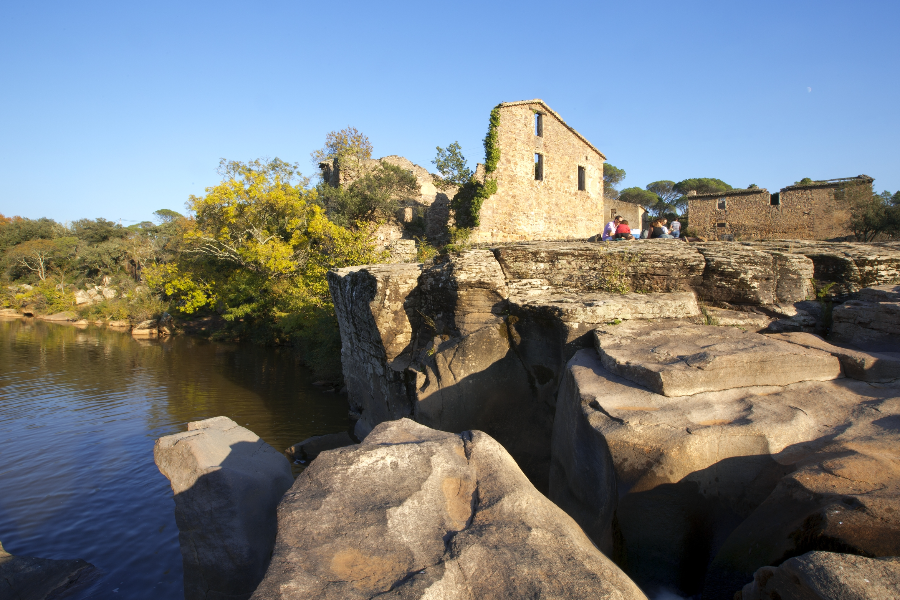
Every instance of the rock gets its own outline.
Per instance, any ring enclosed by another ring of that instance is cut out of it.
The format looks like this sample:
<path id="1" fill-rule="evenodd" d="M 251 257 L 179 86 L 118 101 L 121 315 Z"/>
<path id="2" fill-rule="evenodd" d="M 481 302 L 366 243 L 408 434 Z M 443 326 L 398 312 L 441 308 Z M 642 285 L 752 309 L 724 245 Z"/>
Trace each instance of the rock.
<path id="1" fill-rule="evenodd" d="M 118 329 L 130 329 L 131 325 L 129 321 L 123 320 L 110 320 L 106 322 L 107 327 Z"/>
<path id="2" fill-rule="evenodd" d="M 646 387 L 656 393 L 668 396 L 681 396 L 704 392 L 759 385 L 785 385 L 801 381 L 834 379 L 840 376 L 839 361 L 829 354 L 801 347 L 751 332 L 744 332 L 735 328 L 688 325 L 662 330 L 655 324 L 630 324 L 621 326 L 595 329 L 597 351 L 605 368 L 609 371 Z"/>
<path id="3" fill-rule="evenodd" d="M 604 598 L 637 599 L 646 597 L 613 563 L 600 553 L 571 519 L 532 487 L 510 456 L 495 440 L 478 431 L 456 435 L 433 430 L 404 419 L 379 425 L 360 445 L 323 453 L 297 480 L 278 507 L 278 537 L 271 565 L 253 597 L 257 600 L 292 598 L 355 599 L 370 598 Z"/>
<path id="4" fill-rule="evenodd" d="M 295 460 L 312 461 L 322 452 L 356 444 L 347 432 L 341 432 L 337 433 L 315 436 L 293 445 L 284 452 Z"/>
<path id="5" fill-rule="evenodd" d="M 87 291 L 81 290 L 77 290 L 74 294 L 76 306 L 80 306 L 86 304 L 91 304 L 93 301 L 92 297 L 88 295 Z"/>
<path id="6" fill-rule="evenodd" d="M 900 352 L 900 302 L 868 302 L 852 300 L 834 308 L 832 314 L 833 323 L 829 339 L 841 343 L 849 344 L 864 350 L 876 352 Z"/>
<path id="7" fill-rule="evenodd" d="M 213 598 L 249 598 L 263 576 L 268 565 L 276 535 L 276 506 L 293 481 L 289 464 L 285 457 L 254 434 L 226 417 L 215 418 L 189 423 L 187 432 L 159 438 L 154 449 L 155 461 L 160 470 L 170 481 L 175 497 L 175 512 L 183 558 L 185 595 L 186 600 Z"/>
<path id="8" fill-rule="evenodd" d="M 19 311 L 15 309 L 4 308 L 0 310 L 0 317 L 22 317 L 23 315 Z"/>
<path id="9" fill-rule="evenodd" d="M 829 552 L 811 552 L 802 556 L 789 559 L 777 567 L 763 567 L 755 573 L 753 582 L 744 586 L 739 600 L 830 600 L 834 599 L 849 600 L 895 600 L 900 597 L 900 558 L 895 557 L 875 559 L 852 555 Z"/>
<path id="10" fill-rule="evenodd" d="M 146 320 L 134 325 L 131 332 L 133 337 L 146 338 L 157 338 L 159 333 L 157 320 Z"/>
<path id="11" fill-rule="evenodd" d="M 900 302 L 900 285 L 889 284 L 889 285 L 874 286 L 861 289 L 855 294 L 854 299 L 864 302 Z"/>
<path id="12" fill-rule="evenodd" d="M 170 336 L 175 334 L 176 330 L 174 318 L 169 313 L 163 313 L 158 322 L 158 331 L 160 336 Z"/>
<path id="13" fill-rule="evenodd" d="M 50 315 L 42 316 L 41 319 L 47 321 L 75 321 L 78 319 L 78 315 L 72 311 L 65 311 L 57 313 Z"/>
<path id="14" fill-rule="evenodd" d="M 387 244 L 385 248 L 390 254 L 389 263 L 415 263 L 417 252 L 415 241 L 410 239 L 397 239 Z"/>
<path id="15" fill-rule="evenodd" d="M 101 287 L 97 289 L 97 290 L 103 299 L 111 299 L 117 297 L 117 292 L 114 288 L 106 287 Z"/>
<path id="16" fill-rule="evenodd" d="M 671 397 L 658 394 L 605 369 L 597 352 L 585 348 L 571 358 L 559 393 L 553 431 L 549 497 L 575 519 L 592 539 L 646 589 L 667 586 L 687 596 L 703 591 L 703 598 L 730 598 L 760 567 L 809 550 L 828 549 L 829 539 L 870 554 L 900 553 L 890 542 L 896 519 L 887 510 L 900 488 L 890 461 L 895 460 L 900 412 L 900 384 L 871 384 L 850 379 L 745 387 Z M 871 497 L 848 500 L 844 507 L 866 506 L 855 525 L 843 534 L 827 527 L 844 527 L 825 512 L 834 511 L 856 485 Z M 804 492 L 790 482 L 805 470 L 837 470 Z M 859 452 L 857 467 L 843 468 L 833 459 Z M 867 436 L 880 441 L 865 451 L 860 450 Z"/>
<path id="17" fill-rule="evenodd" d="M 755 332 L 759 332 L 765 329 L 772 323 L 773 319 L 764 314 L 724 309 L 709 306 L 705 306 L 701 310 L 704 317 L 702 324 L 721 326 L 731 326 Z"/>
<path id="18" fill-rule="evenodd" d="M 18 286 L 19 289 L 23 291 L 30 291 L 34 289 L 32 285 L 26 284 L 22 284 Z"/>
<path id="19" fill-rule="evenodd" d="M 719 242 L 691 245 L 699 251 L 705 260 L 701 296 L 704 300 L 737 304 L 769 305 L 781 302 L 796 302 L 807 298 L 814 269 L 812 261 L 805 257 L 768 252 Z"/>
<path id="20" fill-rule="evenodd" d="M 812 334 L 796 332 L 770 335 L 771 337 L 810 348 L 827 352 L 839 359 L 843 373 L 847 376 L 863 381 L 884 382 L 900 379 L 900 355 L 893 353 L 870 353 L 848 348 L 841 347 L 830 344 L 820 337 Z"/>
<path id="21" fill-rule="evenodd" d="M 47 598 L 58 598 L 86 585 L 96 573 L 95 567 L 83 560 L 56 560 L 10 555 L 0 543 L 0 598 L 11 600 L 43 600 Z"/>

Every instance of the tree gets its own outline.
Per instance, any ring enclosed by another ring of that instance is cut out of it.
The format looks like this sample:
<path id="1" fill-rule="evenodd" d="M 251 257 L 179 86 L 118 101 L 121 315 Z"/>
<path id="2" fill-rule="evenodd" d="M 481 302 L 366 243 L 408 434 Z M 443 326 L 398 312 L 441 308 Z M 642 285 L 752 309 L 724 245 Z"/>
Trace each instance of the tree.
<path id="1" fill-rule="evenodd" d="M 647 184 L 646 189 L 655 194 L 660 198 L 659 206 L 654 205 L 654 212 L 659 215 L 676 210 L 679 212 L 685 212 L 687 207 L 687 203 L 682 194 L 674 189 L 675 181 L 661 180 Z"/>
<path id="2" fill-rule="evenodd" d="M 128 231 L 116 223 L 102 218 L 98 218 L 94 220 L 88 219 L 80 219 L 72 223 L 72 229 L 76 237 L 87 242 L 96 244 L 112 239 L 124 238 L 128 235 Z"/>
<path id="3" fill-rule="evenodd" d="M 647 210 L 652 212 L 652 210 L 660 200 L 659 196 L 652 192 L 638 187 L 632 187 L 622 190 L 619 194 L 619 200 L 643 206 Z"/>
<path id="4" fill-rule="evenodd" d="M 693 178 L 682 180 L 673 186 L 673 190 L 685 196 L 692 191 L 699 194 L 717 192 L 722 192 L 732 190 L 732 186 L 719 179 L 713 178 Z"/>
<path id="5" fill-rule="evenodd" d="M 395 216 L 400 206 L 400 200 L 420 195 L 420 186 L 416 177 L 410 172 L 396 165 L 382 162 L 379 166 L 353 182 L 346 190 L 325 185 L 319 187 L 323 195 L 323 200 L 333 221 L 342 226 L 355 229 L 358 223 L 370 223 Z"/>
<path id="6" fill-rule="evenodd" d="M 627 176 L 625 170 L 616 167 L 610 163 L 604 163 L 603 168 L 604 190 L 604 196 L 611 199 L 619 198 L 619 193 L 616 186 Z"/>
<path id="7" fill-rule="evenodd" d="M 64 265 L 73 249 L 75 240 L 71 238 L 64 238 L 52 240 L 38 238 L 24 242 L 9 250 L 7 257 L 13 264 L 26 272 L 30 271 L 36 275 L 40 281 L 45 281 L 53 269 Z"/>
<path id="8" fill-rule="evenodd" d="M 461 186 L 465 184 L 472 178 L 473 174 L 472 170 L 467 167 L 467 162 L 461 151 L 459 143 L 455 141 L 446 148 L 436 147 L 437 154 L 433 162 L 440 173 L 440 177 L 435 177 L 435 185 L 441 189 L 448 189 L 454 186 Z"/>
<path id="9" fill-rule="evenodd" d="M 857 183 L 848 183 L 839 187 L 835 193 L 835 199 L 848 206 L 850 213 L 850 228 L 859 241 L 869 242 L 875 240 L 880 234 L 900 235 L 900 193 L 892 195 L 886 191 L 879 194 L 873 193 L 868 185 Z"/>
<path id="10" fill-rule="evenodd" d="M 181 214 L 173 210 L 164 208 L 158 210 L 153 213 L 161 224 L 171 223 L 179 219 L 184 218 Z"/>
<path id="11" fill-rule="evenodd" d="M 340 131 L 332 131 L 327 134 L 325 143 L 323 147 L 311 153 L 312 162 L 316 166 L 322 163 L 336 163 L 345 175 L 352 180 L 362 173 L 363 160 L 371 159 L 373 147 L 367 136 L 360 132 L 355 127 L 348 127 Z"/>
<path id="12" fill-rule="evenodd" d="M 27 241 L 37 239 L 52 239 L 66 235 L 66 230 L 64 226 L 48 218 L 29 219 L 16 216 L 11 218 L 5 223 L 0 224 L 0 251 Z"/>

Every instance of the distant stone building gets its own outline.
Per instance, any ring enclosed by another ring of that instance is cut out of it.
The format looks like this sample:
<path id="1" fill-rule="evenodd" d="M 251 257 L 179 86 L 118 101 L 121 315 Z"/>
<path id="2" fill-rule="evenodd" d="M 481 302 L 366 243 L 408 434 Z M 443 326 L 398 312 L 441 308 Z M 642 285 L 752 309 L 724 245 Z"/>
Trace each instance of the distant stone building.
<path id="1" fill-rule="evenodd" d="M 873 178 L 863 175 L 855 177 L 813 182 L 807 185 L 788 186 L 773 194 L 762 188 L 732 190 L 725 192 L 688 195 L 688 217 L 690 230 L 696 235 L 710 239 L 727 239 L 731 236 L 741 240 L 790 239 L 827 240 L 852 235 L 849 227 L 850 213 L 846 204 L 835 197 L 837 190 L 845 186 L 863 185 L 871 194 Z"/>
<path id="2" fill-rule="evenodd" d="M 490 176 L 497 181 L 497 192 L 485 201 L 480 211 L 480 226 L 473 230 L 471 241 L 488 243 L 527 240 L 549 240 L 584 239 L 600 232 L 608 215 L 603 203 L 603 167 L 606 157 L 540 99 L 499 104 L 500 120 L 498 131 L 500 158 L 497 168 Z"/>

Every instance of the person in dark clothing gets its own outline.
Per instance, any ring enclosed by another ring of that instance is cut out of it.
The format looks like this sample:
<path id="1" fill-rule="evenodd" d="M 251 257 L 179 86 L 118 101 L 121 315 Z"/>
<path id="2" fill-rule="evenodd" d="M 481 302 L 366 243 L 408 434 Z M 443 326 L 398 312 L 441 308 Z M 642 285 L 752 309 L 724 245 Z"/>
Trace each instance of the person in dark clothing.
<path id="1" fill-rule="evenodd" d="M 673 239 L 673 236 L 669 234 L 667 228 L 665 227 L 666 219 L 658 219 L 652 222 L 650 236 L 651 239 Z"/>
<path id="2" fill-rule="evenodd" d="M 633 240 L 634 238 L 631 233 L 629 225 L 627 220 L 622 220 L 616 229 L 614 240 Z"/>

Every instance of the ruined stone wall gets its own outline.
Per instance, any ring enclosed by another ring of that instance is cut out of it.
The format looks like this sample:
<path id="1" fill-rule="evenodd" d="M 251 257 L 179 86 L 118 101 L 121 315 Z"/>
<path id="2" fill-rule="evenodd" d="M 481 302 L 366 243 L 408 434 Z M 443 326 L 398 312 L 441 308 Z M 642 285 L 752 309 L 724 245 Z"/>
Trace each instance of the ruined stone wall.
<path id="1" fill-rule="evenodd" d="M 777 204 L 772 204 L 776 197 L 765 190 L 738 190 L 718 195 L 706 194 L 688 198 L 690 230 L 697 235 L 711 239 L 720 239 L 722 235 L 730 234 L 739 240 L 792 239 L 825 240 L 850 235 L 849 223 L 850 215 L 846 205 L 834 199 L 839 183 L 807 186 L 793 186 L 781 189 L 777 197 Z M 724 209 L 718 208 L 723 198 L 726 204 Z"/>
<path id="2" fill-rule="evenodd" d="M 536 102 L 502 106 L 498 133 L 501 155 L 497 169 L 492 175 L 497 181 L 499 191 L 483 203 L 480 215 L 481 225 L 473 231 L 471 241 L 476 242 L 503 242 L 524 240 L 585 239 L 602 231 L 604 221 L 602 175 L 604 158 L 576 135 L 541 103 Z M 536 181 L 534 175 L 534 153 L 543 154 L 543 180 Z M 543 113 L 543 136 L 536 136 L 534 130 L 534 111 Z M 578 191 L 578 166 L 586 168 L 586 190 Z"/>
<path id="3" fill-rule="evenodd" d="M 638 229 L 642 228 L 642 219 L 643 215 L 646 211 L 639 205 L 632 203 L 612 199 L 604 198 L 604 223 L 611 221 L 616 215 L 621 216 L 628 221 L 629 226 L 633 229 Z"/>

